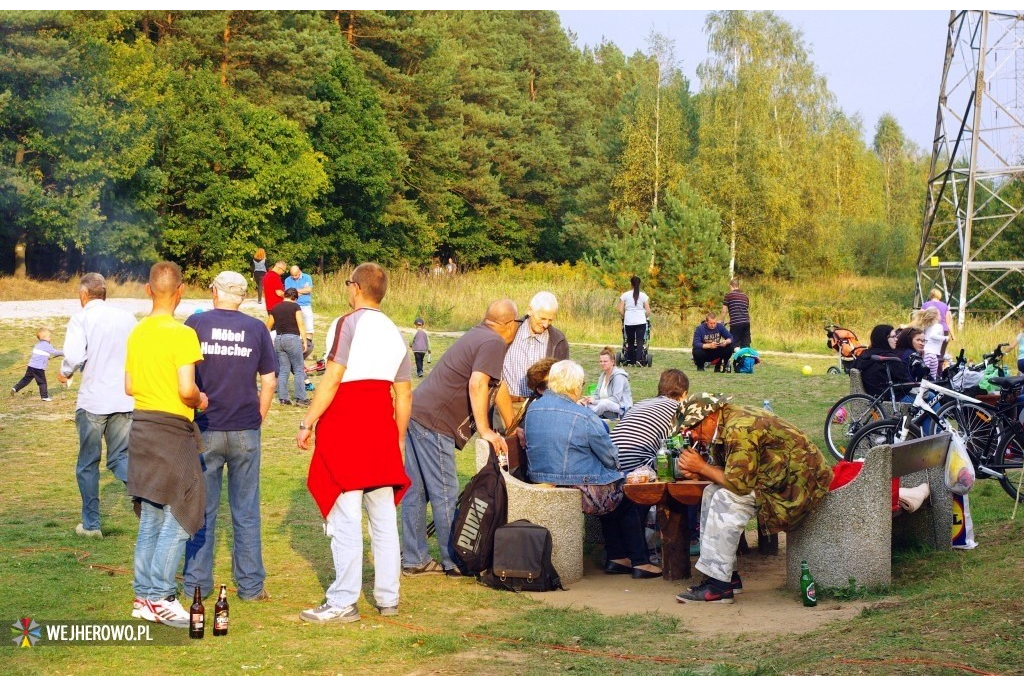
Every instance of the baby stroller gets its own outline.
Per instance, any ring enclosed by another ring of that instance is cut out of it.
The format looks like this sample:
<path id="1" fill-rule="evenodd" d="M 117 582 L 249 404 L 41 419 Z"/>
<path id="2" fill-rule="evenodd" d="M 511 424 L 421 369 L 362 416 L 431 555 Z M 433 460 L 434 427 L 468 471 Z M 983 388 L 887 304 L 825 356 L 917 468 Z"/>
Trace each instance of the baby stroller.
<path id="1" fill-rule="evenodd" d="M 842 373 L 849 373 L 851 367 L 856 358 L 868 347 L 858 344 L 858 339 L 853 331 L 829 323 L 825 328 L 827 335 L 827 346 L 838 353 L 840 366 L 830 366 L 827 370 L 828 375 L 838 375 Z"/>
<path id="2" fill-rule="evenodd" d="M 649 351 L 649 344 L 651 332 L 651 323 L 649 319 L 646 325 L 643 339 L 636 353 L 638 366 L 652 367 L 653 362 L 653 358 Z M 616 353 L 616 364 L 622 366 L 629 364 L 626 360 L 627 358 L 627 341 L 624 324 L 622 327 L 622 344 L 621 351 Z"/>

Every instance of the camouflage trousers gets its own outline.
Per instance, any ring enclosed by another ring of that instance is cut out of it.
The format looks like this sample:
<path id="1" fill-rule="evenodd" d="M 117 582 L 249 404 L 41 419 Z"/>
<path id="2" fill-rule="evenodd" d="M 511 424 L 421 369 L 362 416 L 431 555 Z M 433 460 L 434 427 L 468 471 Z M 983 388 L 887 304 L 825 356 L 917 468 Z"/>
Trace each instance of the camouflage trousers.
<path id="1" fill-rule="evenodd" d="M 701 549 L 700 556 L 695 567 L 705 575 L 720 581 L 729 582 L 735 569 L 738 543 L 747 523 L 756 513 L 755 496 L 753 492 L 743 495 L 737 495 L 719 485 L 709 485 L 703 492 L 700 527 L 701 533 Z"/>

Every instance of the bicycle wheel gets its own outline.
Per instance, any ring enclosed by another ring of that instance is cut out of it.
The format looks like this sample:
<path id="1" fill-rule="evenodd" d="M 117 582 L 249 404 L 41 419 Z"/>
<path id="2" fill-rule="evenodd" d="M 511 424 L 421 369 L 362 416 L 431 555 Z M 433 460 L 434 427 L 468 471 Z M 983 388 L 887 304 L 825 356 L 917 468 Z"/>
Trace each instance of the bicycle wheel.
<path id="1" fill-rule="evenodd" d="M 869 395 L 857 393 L 845 396 L 838 401 L 831 407 L 826 416 L 824 428 L 824 433 L 828 456 L 836 460 L 842 460 L 851 439 L 860 429 L 869 423 L 885 418 L 880 408 L 875 405 L 875 398 Z"/>
<path id="2" fill-rule="evenodd" d="M 949 425 L 950 429 L 956 431 L 964 440 L 969 454 L 976 463 L 982 461 L 986 450 L 997 443 L 999 431 L 999 422 L 992 410 L 985 406 L 956 402 L 951 402 L 942 407 L 935 413 Z M 935 433 L 942 432 L 936 424 L 931 432 Z"/>
<path id="3" fill-rule="evenodd" d="M 1022 485 L 1021 478 L 1024 468 L 1024 437 L 1019 430 L 1011 430 L 1005 432 L 1000 439 L 991 463 L 992 468 L 1003 473 L 1000 483 L 1006 493 L 1012 498 L 1024 503 L 1024 489 L 1020 489 Z"/>
<path id="4" fill-rule="evenodd" d="M 865 425 L 851 439 L 843 458 L 848 461 L 862 461 L 866 459 L 871 449 L 881 445 L 895 443 L 901 431 L 903 419 L 885 419 Z M 908 439 L 920 437 L 920 430 L 911 424 L 909 428 Z"/>

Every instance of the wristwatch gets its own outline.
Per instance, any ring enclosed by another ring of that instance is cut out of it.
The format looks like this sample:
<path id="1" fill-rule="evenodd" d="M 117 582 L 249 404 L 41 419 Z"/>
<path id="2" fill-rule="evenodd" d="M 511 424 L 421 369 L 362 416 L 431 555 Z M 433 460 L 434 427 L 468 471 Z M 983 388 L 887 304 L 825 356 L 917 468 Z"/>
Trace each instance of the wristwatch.
<path id="1" fill-rule="evenodd" d="M 311 427 L 306 425 L 303 421 L 300 421 L 299 426 L 299 430 L 311 430 Z"/>

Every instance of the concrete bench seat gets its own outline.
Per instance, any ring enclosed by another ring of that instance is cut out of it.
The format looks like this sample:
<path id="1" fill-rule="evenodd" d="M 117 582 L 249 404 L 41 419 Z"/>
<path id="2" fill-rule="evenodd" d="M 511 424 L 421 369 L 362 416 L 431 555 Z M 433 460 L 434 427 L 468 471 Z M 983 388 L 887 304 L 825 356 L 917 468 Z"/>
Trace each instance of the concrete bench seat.
<path id="1" fill-rule="evenodd" d="M 555 487 L 532 484 L 519 480 L 502 469 L 508 497 L 508 521 L 526 519 L 549 530 L 552 536 L 552 563 L 564 585 L 579 581 L 583 576 L 584 516 L 582 512 L 582 494 L 577 488 Z M 490 444 L 484 440 L 477 438 L 475 442 L 475 460 L 477 472 L 486 465 L 490 452 Z"/>
<path id="2" fill-rule="evenodd" d="M 799 526 L 787 533 L 787 586 L 797 590 L 800 585 L 800 561 L 806 560 L 819 588 L 847 588 L 852 577 L 859 586 L 872 587 L 889 586 L 891 582 L 891 547 L 920 542 L 936 549 L 949 549 L 953 517 L 951 496 L 944 484 L 943 467 L 950 438 L 949 434 L 938 434 L 894 445 L 882 445 L 871 449 L 858 476 L 844 486 L 828 493 Z M 931 493 L 929 500 L 917 512 L 894 515 L 891 509 L 891 480 L 899 476 L 901 487 L 913 487 L 928 481 Z"/>

